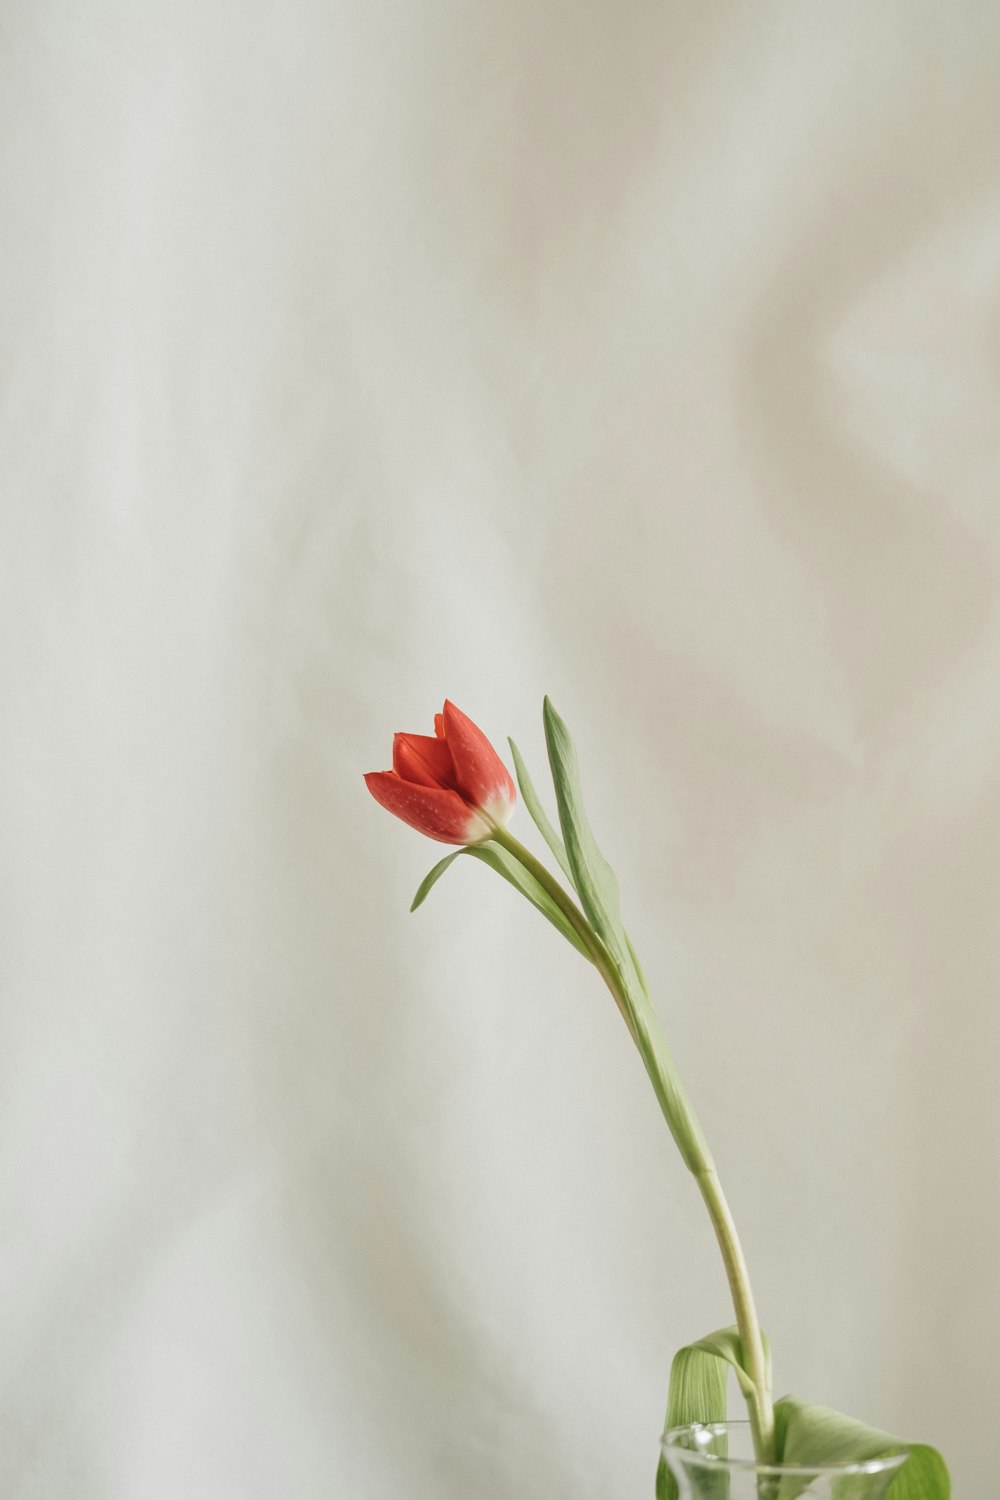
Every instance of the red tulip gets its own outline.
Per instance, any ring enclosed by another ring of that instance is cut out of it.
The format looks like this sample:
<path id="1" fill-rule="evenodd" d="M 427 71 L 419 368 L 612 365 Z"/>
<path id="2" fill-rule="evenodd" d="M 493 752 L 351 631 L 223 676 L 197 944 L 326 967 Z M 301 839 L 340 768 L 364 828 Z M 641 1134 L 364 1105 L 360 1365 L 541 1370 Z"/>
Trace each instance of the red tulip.
<path id="1" fill-rule="evenodd" d="M 443 843 L 464 845 L 482 842 L 507 823 L 516 802 L 516 788 L 502 761 L 482 731 L 448 700 L 441 714 L 435 715 L 435 737 L 397 733 L 393 742 L 393 770 L 366 774 L 367 788 L 382 806 L 419 831 Z"/>

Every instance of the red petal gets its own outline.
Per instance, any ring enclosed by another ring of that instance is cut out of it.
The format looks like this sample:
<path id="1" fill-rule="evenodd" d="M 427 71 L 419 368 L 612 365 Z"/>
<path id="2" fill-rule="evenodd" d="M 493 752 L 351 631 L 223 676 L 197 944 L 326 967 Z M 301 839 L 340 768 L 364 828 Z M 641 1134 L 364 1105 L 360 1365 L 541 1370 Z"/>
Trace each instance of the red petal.
<path id="1" fill-rule="evenodd" d="M 455 783 L 464 797 L 475 806 L 489 810 L 492 816 L 504 822 L 516 802 L 516 788 L 506 768 L 486 736 L 473 722 L 450 702 L 446 700 L 442 716 L 447 744 L 452 756 Z"/>
<path id="2" fill-rule="evenodd" d="M 394 736 L 393 747 L 393 769 L 403 779 L 419 785 L 455 789 L 455 779 L 451 753 L 443 740 L 426 736 L 399 733 Z"/>
<path id="3" fill-rule="evenodd" d="M 364 779 L 372 795 L 382 806 L 408 824 L 433 839 L 450 844 L 463 845 L 479 841 L 489 836 L 493 829 L 455 791 L 420 786 L 401 779 L 394 771 L 367 773 Z"/>
<path id="4" fill-rule="evenodd" d="M 440 739 L 445 739 L 445 728 L 443 714 L 434 714 L 434 719 L 435 735 Z"/>

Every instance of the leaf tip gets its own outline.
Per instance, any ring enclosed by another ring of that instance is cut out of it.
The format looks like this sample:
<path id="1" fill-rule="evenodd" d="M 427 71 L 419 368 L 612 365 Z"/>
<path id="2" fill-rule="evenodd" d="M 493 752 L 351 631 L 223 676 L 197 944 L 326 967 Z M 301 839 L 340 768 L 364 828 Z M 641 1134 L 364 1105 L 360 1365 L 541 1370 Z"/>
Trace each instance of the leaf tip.
<path id="1" fill-rule="evenodd" d="M 543 721 L 547 744 L 551 744 L 554 739 L 568 738 L 565 724 L 548 695 L 543 699 Z"/>

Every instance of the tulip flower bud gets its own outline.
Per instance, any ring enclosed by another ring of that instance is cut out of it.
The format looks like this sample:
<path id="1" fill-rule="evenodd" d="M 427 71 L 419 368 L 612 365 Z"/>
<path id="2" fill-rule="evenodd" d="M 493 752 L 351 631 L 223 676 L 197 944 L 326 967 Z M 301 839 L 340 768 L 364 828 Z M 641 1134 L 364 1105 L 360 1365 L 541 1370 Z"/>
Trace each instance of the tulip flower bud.
<path id="1" fill-rule="evenodd" d="M 364 778 L 370 792 L 383 807 L 428 837 L 449 844 L 466 845 L 482 842 L 507 823 L 517 800 L 516 788 L 504 764 L 482 731 L 448 700 L 441 714 L 435 715 L 435 737 L 396 733 L 393 744 L 393 770 L 369 773 Z"/>

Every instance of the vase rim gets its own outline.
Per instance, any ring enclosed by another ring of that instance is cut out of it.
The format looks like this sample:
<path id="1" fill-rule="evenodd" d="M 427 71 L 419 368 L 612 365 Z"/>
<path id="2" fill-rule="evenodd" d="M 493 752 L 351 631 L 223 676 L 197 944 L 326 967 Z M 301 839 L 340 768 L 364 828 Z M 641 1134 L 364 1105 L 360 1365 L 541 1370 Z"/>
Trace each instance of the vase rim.
<path id="1" fill-rule="evenodd" d="M 750 1423 L 745 1421 L 715 1423 L 688 1423 L 664 1431 L 660 1446 L 682 1456 L 684 1462 L 702 1469 L 748 1472 L 767 1477 L 791 1476 L 816 1478 L 828 1475 L 874 1475 L 888 1473 L 900 1467 L 909 1455 L 908 1449 L 886 1457 L 846 1462 L 834 1462 L 818 1465 L 761 1464 L 754 1459 L 729 1458 L 685 1448 L 669 1440 L 701 1430 L 717 1436 L 733 1431 L 750 1432 Z"/>

